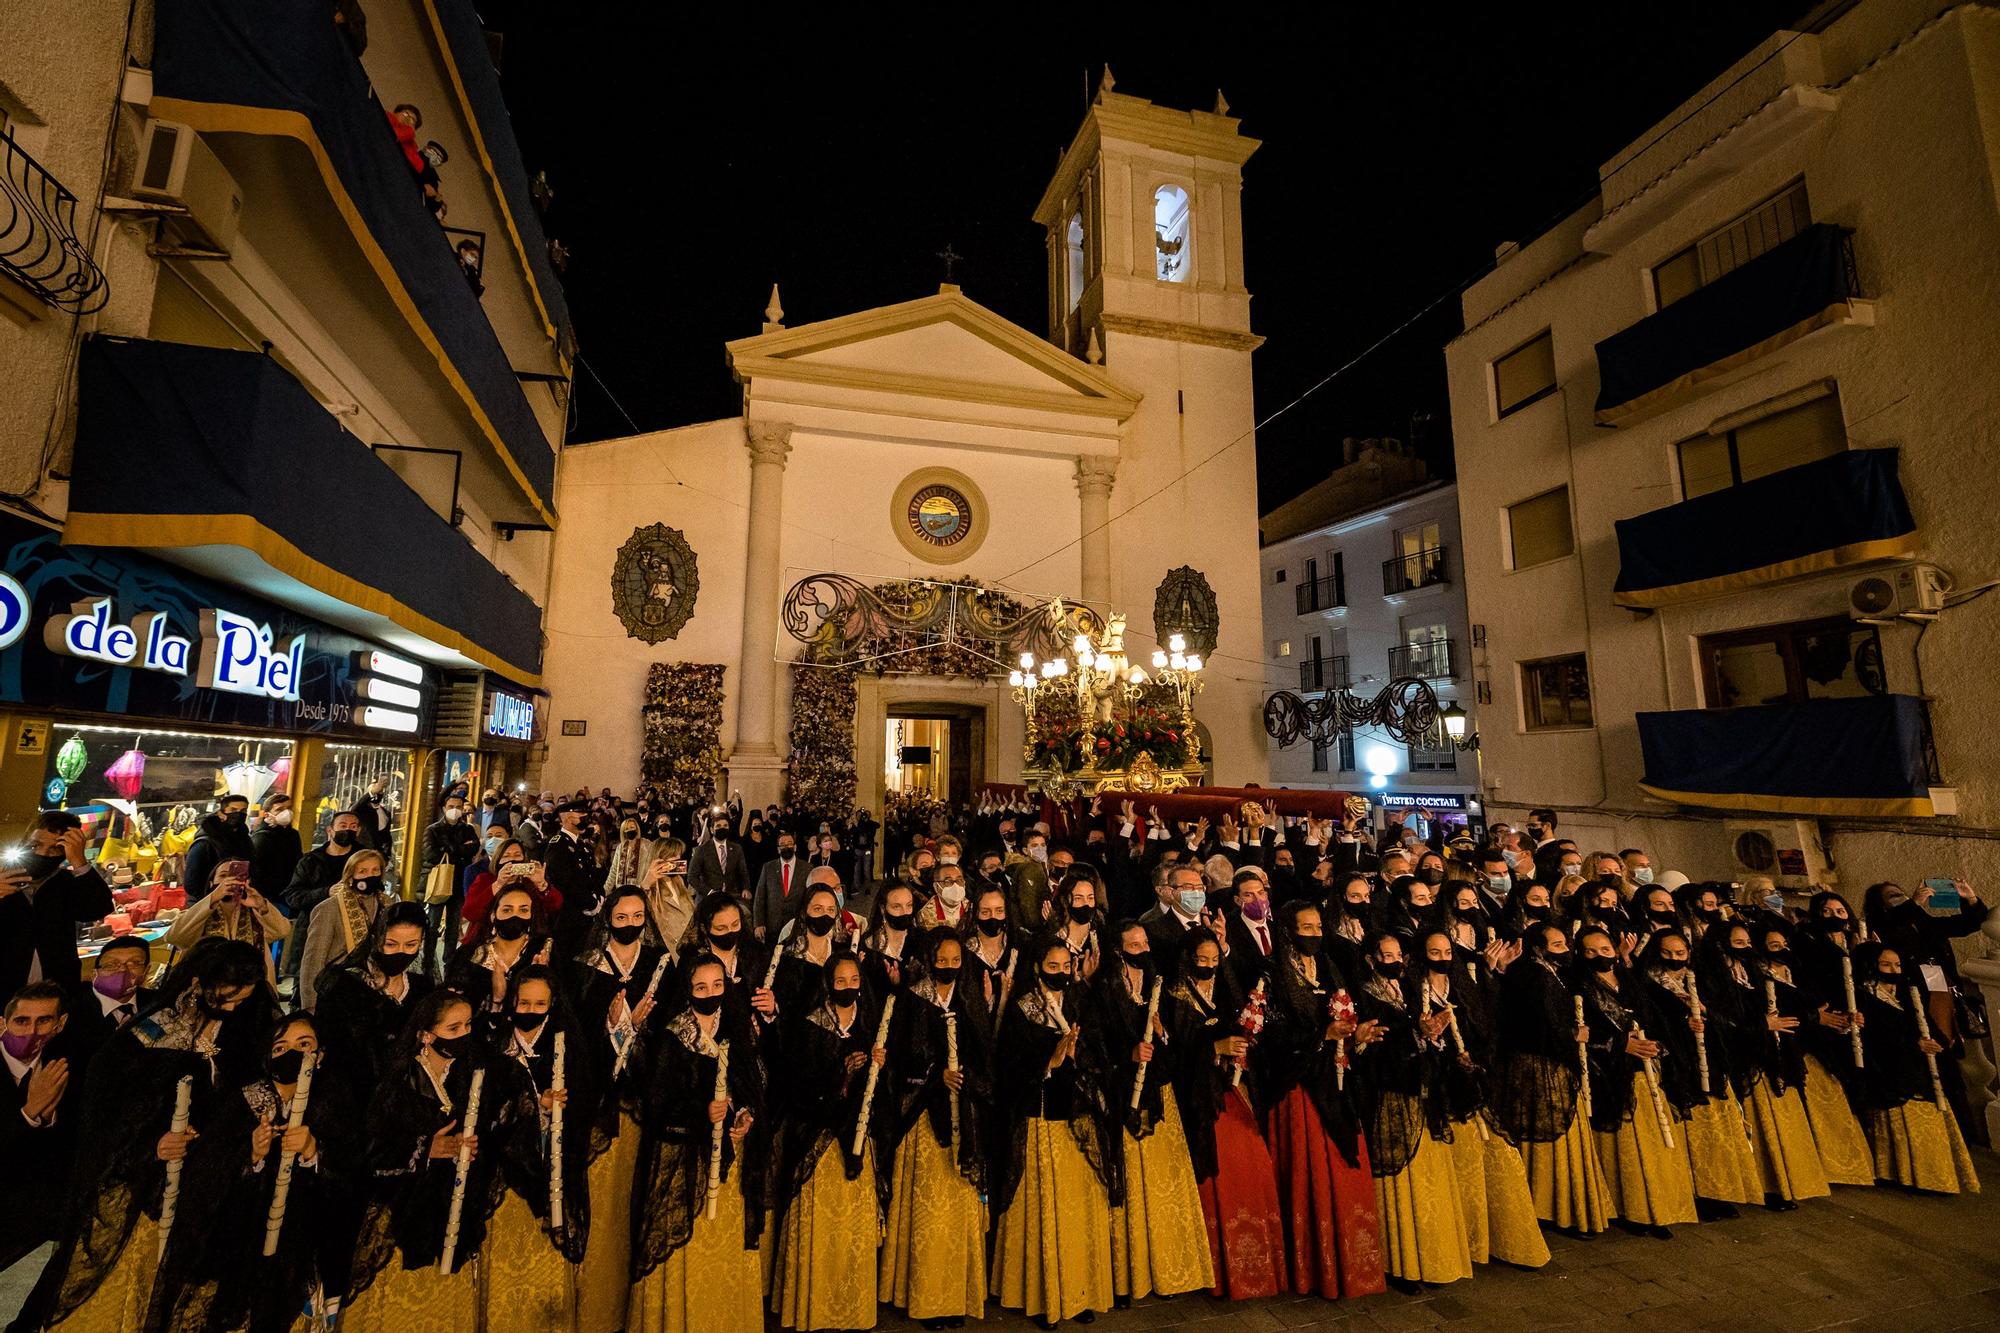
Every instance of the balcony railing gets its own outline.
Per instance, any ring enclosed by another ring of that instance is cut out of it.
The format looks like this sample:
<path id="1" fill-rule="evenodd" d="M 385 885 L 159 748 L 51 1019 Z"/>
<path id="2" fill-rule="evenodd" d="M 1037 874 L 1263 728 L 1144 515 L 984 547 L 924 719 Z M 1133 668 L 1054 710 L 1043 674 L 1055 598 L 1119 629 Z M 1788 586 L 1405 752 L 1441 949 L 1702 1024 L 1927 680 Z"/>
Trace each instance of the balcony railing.
<path id="1" fill-rule="evenodd" d="M 1297 613 L 1302 615 L 1344 607 L 1346 603 L 1344 580 L 1329 576 L 1300 583 L 1296 589 Z"/>
<path id="2" fill-rule="evenodd" d="M 1383 563 L 1384 595 L 1391 596 L 1427 587 L 1448 584 L 1447 550 L 1441 545 L 1392 558 Z"/>
<path id="3" fill-rule="evenodd" d="M 109 284 L 75 231 L 76 196 L 18 145 L 10 131 L 0 131 L 0 273 L 18 282 L 49 306 L 75 314 L 89 314 L 102 308 L 109 299 Z"/>
<path id="4" fill-rule="evenodd" d="M 1389 671 L 1392 678 L 1413 678 L 1427 680 L 1455 679 L 1455 641 L 1447 639 L 1432 639 L 1396 646 L 1389 650 Z"/>
<path id="5" fill-rule="evenodd" d="M 1300 662 L 1300 690 L 1306 692 L 1348 689 L 1350 683 L 1349 660 L 1345 655 L 1307 659 Z"/>

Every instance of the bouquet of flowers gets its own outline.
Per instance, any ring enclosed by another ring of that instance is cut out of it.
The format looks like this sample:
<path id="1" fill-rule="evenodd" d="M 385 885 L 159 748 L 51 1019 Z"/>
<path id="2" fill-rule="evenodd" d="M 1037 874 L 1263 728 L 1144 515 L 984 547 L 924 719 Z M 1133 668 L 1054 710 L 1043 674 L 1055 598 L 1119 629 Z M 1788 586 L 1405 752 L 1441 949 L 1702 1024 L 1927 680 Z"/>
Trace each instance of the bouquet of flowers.
<path id="1" fill-rule="evenodd" d="M 1143 754 L 1150 754 L 1156 764 L 1163 768 L 1181 767 L 1187 763 L 1190 749 L 1186 733 L 1177 720 L 1156 709 L 1139 707 L 1127 718 L 1098 724 L 1093 737 L 1095 762 L 1099 768 L 1127 769 Z"/>

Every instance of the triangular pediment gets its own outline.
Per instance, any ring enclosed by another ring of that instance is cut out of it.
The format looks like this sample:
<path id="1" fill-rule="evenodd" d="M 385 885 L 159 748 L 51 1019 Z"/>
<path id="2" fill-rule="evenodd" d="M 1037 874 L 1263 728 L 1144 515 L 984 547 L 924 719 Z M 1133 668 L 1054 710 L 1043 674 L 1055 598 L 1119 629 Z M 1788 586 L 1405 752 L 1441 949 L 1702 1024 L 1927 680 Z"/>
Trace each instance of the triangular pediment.
<path id="1" fill-rule="evenodd" d="M 1140 396 L 1118 385 L 1102 368 L 1084 363 L 964 296 L 948 285 L 938 295 L 733 341 L 725 348 L 739 382 L 795 380 L 955 399 L 1005 400 L 1024 407 L 1125 419 L 1136 409 Z"/>

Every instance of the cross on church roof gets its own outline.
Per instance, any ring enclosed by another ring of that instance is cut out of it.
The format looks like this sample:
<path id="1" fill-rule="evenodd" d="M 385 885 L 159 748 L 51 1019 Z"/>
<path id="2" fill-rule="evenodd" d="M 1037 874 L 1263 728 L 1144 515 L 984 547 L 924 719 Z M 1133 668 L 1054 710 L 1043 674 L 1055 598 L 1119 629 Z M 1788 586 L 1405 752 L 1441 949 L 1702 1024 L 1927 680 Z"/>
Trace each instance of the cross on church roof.
<path id="1" fill-rule="evenodd" d="M 945 268 L 944 281 L 949 284 L 956 281 L 955 269 L 958 264 L 964 262 L 965 257 L 957 254 L 949 243 L 941 252 L 936 252 L 936 256 L 942 260 Z"/>

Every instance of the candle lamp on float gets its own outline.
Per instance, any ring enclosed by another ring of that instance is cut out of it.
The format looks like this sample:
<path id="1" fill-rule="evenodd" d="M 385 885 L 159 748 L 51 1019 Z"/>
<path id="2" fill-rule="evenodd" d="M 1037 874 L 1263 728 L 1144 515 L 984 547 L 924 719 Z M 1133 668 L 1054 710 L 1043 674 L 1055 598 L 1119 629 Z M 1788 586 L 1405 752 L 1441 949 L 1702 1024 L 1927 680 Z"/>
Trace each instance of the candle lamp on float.
<path id="1" fill-rule="evenodd" d="M 1031 788 L 1058 802 L 1110 792 L 1152 794 L 1176 790 L 1197 781 L 1202 770 L 1195 740 L 1194 700 L 1202 688 L 1202 660 L 1177 633 L 1152 656 L 1152 672 L 1128 659 L 1123 646 L 1124 616 L 1113 614 L 1097 634 L 1078 632 L 1067 655 L 1042 661 L 1025 651 L 1008 677 L 1016 702 L 1022 707 L 1026 725 L 1024 779 Z"/>

